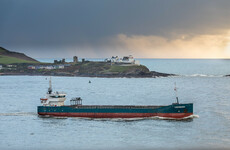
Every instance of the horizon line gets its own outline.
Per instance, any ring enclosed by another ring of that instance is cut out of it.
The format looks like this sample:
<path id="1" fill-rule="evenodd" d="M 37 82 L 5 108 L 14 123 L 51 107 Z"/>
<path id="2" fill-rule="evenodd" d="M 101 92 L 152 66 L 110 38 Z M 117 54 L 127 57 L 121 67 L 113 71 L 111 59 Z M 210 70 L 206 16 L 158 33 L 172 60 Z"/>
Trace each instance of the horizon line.
<path id="1" fill-rule="evenodd" d="M 220 59 L 218 60 L 222 59 L 220 60 L 230 60 L 230 58 L 140 58 L 136 57 L 136 58 L 133 59 L 172 59 L 174 60 L 179 59 L 183 60 L 182 59 L 194 60 L 205 59 L 210 60 L 208 59 L 215 60 Z M 34 57 L 34 59 L 73 59 L 73 57 L 58 57 L 48 58 Z M 79 60 L 79 58 L 82 59 L 102 59 L 111 58 L 109 57 L 103 57 L 99 58 L 95 57 L 78 57 Z"/>

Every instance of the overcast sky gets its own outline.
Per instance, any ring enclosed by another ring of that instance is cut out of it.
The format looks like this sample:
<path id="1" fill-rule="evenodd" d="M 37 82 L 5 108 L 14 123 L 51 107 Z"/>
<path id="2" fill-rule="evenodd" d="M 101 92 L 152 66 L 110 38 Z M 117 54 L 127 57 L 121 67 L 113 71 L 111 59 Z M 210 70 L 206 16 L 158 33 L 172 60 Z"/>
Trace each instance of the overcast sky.
<path id="1" fill-rule="evenodd" d="M 230 0 L 0 0 L 0 46 L 10 50 L 26 53 L 28 55 L 37 58 L 72 57 L 74 54 L 80 57 L 97 58 L 109 57 L 113 55 L 123 56 L 131 54 L 135 57 L 144 58 L 230 58 Z"/>

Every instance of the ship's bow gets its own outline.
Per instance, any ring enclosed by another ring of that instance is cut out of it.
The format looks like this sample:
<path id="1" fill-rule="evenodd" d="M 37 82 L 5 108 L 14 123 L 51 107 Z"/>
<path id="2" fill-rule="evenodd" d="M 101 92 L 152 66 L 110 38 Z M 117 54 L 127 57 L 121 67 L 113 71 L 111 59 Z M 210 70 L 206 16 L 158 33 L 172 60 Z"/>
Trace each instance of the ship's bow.
<path id="1" fill-rule="evenodd" d="M 159 110 L 157 115 L 160 117 L 162 117 L 174 119 L 182 119 L 187 118 L 193 115 L 193 103 L 190 103 L 186 104 L 174 104 L 167 106 L 163 107 L 160 109 Z"/>

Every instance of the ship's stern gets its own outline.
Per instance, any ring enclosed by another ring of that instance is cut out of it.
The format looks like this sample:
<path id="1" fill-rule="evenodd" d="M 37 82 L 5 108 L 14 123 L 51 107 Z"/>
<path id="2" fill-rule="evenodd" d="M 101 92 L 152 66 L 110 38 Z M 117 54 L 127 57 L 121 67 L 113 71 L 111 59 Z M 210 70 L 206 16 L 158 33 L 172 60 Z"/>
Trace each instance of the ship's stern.
<path id="1" fill-rule="evenodd" d="M 46 115 L 46 113 L 45 106 L 37 106 L 37 111 L 38 115 Z"/>

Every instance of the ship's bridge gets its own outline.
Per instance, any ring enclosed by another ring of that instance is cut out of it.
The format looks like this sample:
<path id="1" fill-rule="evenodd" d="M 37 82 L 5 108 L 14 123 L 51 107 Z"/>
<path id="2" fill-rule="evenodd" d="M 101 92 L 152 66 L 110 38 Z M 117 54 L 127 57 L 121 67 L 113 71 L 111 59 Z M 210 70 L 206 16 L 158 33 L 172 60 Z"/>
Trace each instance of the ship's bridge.
<path id="1" fill-rule="evenodd" d="M 48 91 L 45 98 L 41 98 L 40 101 L 41 99 L 41 104 L 44 106 L 63 106 L 64 104 L 65 99 L 66 101 L 66 93 L 62 92 L 57 92 L 59 91 L 53 92 L 52 91 L 51 78 L 50 78 Z"/>
<path id="2" fill-rule="evenodd" d="M 55 91 L 57 92 L 54 92 L 48 95 L 51 97 L 54 98 L 62 98 L 66 97 L 66 93 L 62 92 Z"/>

